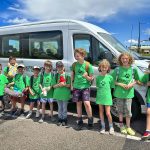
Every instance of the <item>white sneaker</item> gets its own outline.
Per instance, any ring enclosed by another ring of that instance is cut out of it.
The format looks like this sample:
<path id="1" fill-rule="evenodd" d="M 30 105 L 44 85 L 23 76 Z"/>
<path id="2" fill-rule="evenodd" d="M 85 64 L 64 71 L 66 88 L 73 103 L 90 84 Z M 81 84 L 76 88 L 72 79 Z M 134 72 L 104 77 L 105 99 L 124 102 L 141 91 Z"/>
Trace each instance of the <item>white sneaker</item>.
<path id="1" fill-rule="evenodd" d="M 41 119 L 37 122 L 42 123 L 44 122 L 44 118 L 42 116 Z"/>
<path id="2" fill-rule="evenodd" d="M 39 118 L 40 114 L 40 111 L 38 109 L 36 112 L 36 118 Z"/>
<path id="3" fill-rule="evenodd" d="M 100 131 L 101 134 L 105 134 L 106 132 L 105 133 L 105 128 L 102 128 Z"/>
<path id="4" fill-rule="evenodd" d="M 26 119 L 29 119 L 31 117 L 32 113 L 32 111 L 29 111 L 28 116 L 27 114 Z"/>
<path id="5" fill-rule="evenodd" d="M 110 136 L 111 135 L 114 135 L 115 134 L 114 129 L 112 126 L 109 131 Z"/>

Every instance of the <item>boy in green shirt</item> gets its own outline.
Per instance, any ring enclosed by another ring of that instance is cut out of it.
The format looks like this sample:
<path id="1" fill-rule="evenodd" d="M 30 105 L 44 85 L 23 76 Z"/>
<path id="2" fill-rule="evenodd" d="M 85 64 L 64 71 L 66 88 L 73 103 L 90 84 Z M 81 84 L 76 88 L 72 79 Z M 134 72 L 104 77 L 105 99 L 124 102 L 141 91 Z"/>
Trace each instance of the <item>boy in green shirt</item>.
<path id="1" fill-rule="evenodd" d="M 50 107 L 50 111 L 49 116 L 51 117 L 51 121 L 52 121 L 56 120 L 53 117 L 53 88 L 51 88 L 52 86 L 53 73 L 52 72 L 52 62 L 48 60 L 44 62 L 44 72 L 42 76 L 43 76 L 42 79 L 43 77 L 42 81 L 41 85 L 40 85 L 42 93 L 41 92 L 41 97 L 40 101 L 42 102 L 42 116 L 40 120 L 38 121 L 41 123 L 45 122 L 44 121 L 45 113 L 45 106 L 47 102 L 49 103 Z"/>
<path id="2" fill-rule="evenodd" d="M 53 83 L 54 91 L 53 98 L 57 101 L 58 107 L 58 124 L 56 125 L 60 125 L 62 124 L 63 126 L 67 125 L 67 109 L 68 99 L 69 101 L 71 97 L 70 86 L 71 80 L 70 78 L 65 72 L 64 64 L 60 61 L 59 60 L 56 64 L 57 73 L 53 79 Z"/>
<path id="3" fill-rule="evenodd" d="M 75 49 L 74 56 L 75 54 L 75 60 L 76 58 L 77 62 L 73 63 L 72 68 L 71 78 L 73 89 L 73 102 L 76 102 L 77 108 L 78 117 L 77 126 L 77 130 L 81 130 L 83 125 L 82 114 L 82 103 L 83 101 L 88 117 L 88 126 L 91 127 L 93 126 L 92 107 L 91 109 L 90 98 L 90 88 L 91 82 L 93 79 L 93 70 L 92 65 L 85 61 L 84 59 L 86 55 L 86 51 L 84 49 L 78 48 L 80 49 Z"/>
<path id="4" fill-rule="evenodd" d="M 138 68 L 133 68 L 131 65 L 133 64 L 134 60 L 132 56 L 130 54 L 126 53 L 123 53 L 119 56 L 118 61 L 118 62 L 120 66 L 113 71 L 112 74 L 113 77 L 115 82 L 114 96 L 117 98 L 117 105 L 119 116 L 120 131 L 124 134 L 135 135 L 135 131 L 130 127 L 130 122 L 132 115 L 131 109 L 132 99 L 134 96 L 134 86 L 139 79 L 140 81 L 140 75 L 138 71 Z M 125 114 L 126 120 L 126 128 L 123 124 L 123 114 Z"/>
<path id="5" fill-rule="evenodd" d="M 4 90 L 6 85 L 8 82 L 8 81 L 5 75 L 2 74 L 2 66 L 0 63 L 0 95 L 1 107 L 1 111 L 4 112 L 5 105 L 4 104 L 3 98 L 4 94 Z"/>
<path id="6" fill-rule="evenodd" d="M 14 94 L 17 93 L 21 93 L 17 95 L 19 96 L 14 95 L 14 97 L 12 94 L 11 99 L 12 105 L 11 114 L 14 115 L 18 115 L 18 116 L 22 114 L 24 114 L 24 105 L 26 97 L 27 96 L 23 93 L 26 93 L 28 91 L 29 83 L 29 78 L 30 77 L 26 76 L 23 75 L 25 70 L 25 66 L 23 64 L 19 64 L 21 65 L 18 65 L 17 69 L 17 73 L 13 79 L 13 82 L 8 85 L 10 88 L 13 84 L 13 88 Z M 18 109 L 16 112 L 16 103 L 19 102 L 21 103 L 21 109 Z"/>
<path id="7" fill-rule="evenodd" d="M 40 113 L 40 95 L 41 91 L 40 87 L 41 81 L 41 76 L 39 75 L 40 69 L 40 67 L 38 66 L 34 66 L 33 69 L 33 74 L 30 78 L 29 94 L 30 108 L 28 115 L 27 114 L 26 119 L 29 119 L 31 117 L 34 105 L 34 103 L 37 103 L 37 106 L 36 117 L 39 117 Z"/>

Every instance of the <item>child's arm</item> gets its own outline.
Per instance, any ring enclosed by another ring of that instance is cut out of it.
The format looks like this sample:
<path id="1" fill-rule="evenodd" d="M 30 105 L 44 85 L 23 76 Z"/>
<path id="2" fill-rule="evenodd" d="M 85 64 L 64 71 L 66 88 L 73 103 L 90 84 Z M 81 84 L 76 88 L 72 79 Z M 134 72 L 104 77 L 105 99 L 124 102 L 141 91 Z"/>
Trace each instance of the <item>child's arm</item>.
<path id="1" fill-rule="evenodd" d="M 72 70 L 71 75 L 71 82 L 70 87 L 71 85 L 71 90 L 73 90 L 73 86 L 74 76 L 74 72 Z"/>
<path id="2" fill-rule="evenodd" d="M 10 87 L 16 83 L 12 82 L 8 84 L 7 87 Z"/>
<path id="3" fill-rule="evenodd" d="M 33 96 L 34 96 L 34 92 L 32 90 L 30 86 L 29 89 L 29 93 Z"/>
<path id="4" fill-rule="evenodd" d="M 92 81 L 94 78 L 92 74 L 90 75 L 89 76 L 87 72 L 85 72 L 82 76 L 88 80 L 88 81 Z"/>
<path id="5" fill-rule="evenodd" d="M 126 89 L 127 85 L 122 83 L 116 82 L 115 81 L 115 85 L 122 87 L 122 88 Z"/>

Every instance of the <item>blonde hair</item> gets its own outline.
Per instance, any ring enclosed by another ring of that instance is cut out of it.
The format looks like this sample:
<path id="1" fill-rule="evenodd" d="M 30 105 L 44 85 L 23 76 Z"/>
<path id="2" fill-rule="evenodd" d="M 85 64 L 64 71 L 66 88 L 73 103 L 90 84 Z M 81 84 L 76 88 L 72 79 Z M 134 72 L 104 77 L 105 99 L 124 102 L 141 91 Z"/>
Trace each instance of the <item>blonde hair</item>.
<path id="1" fill-rule="evenodd" d="M 76 50 L 75 48 L 74 54 L 78 53 L 84 57 L 87 55 L 85 54 L 87 54 L 85 49 L 81 48 L 77 48 Z"/>
<path id="2" fill-rule="evenodd" d="M 126 52 L 122 53 L 118 58 L 118 64 L 121 66 L 123 66 L 121 59 L 123 56 L 127 56 L 129 59 L 129 65 L 130 65 L 134 63 L 134 59 L 131 54 L 130 54 Z"/>
<path id="3" fill-rule="evenodd" d="M 100 71 L 101 67 L 108 67 L 108 71 L 106 72 L 110 72 L 110 64 L 108 60 L 107 59 L 103 59 L 103 60 L 99 62 L 98 69 L 99 73 L 101 70 Z"/>
<path id="4" fill-rule="evenodd" d="M 44 68 L 46 66 L 51 67 L 51 71 L 52 69 L 52 62 L 49 60 L 48 60 L 44 62 Z"/>

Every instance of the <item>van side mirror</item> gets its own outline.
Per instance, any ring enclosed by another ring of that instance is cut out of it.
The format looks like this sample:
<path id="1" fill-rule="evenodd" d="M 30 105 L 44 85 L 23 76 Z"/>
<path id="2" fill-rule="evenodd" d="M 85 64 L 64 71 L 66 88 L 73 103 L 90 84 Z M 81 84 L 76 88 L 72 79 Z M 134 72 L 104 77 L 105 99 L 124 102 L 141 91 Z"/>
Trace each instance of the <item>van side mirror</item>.
<path id="1" fill-rule="evenodd" d="M 102 53 L 101 51 L 99 58 L 100 60 L 105 59 L 107 59 L 110 63 L 111 65 L 113 58 L 113 56 L 111 52 L 109 51 L 103 51 Z"/>

